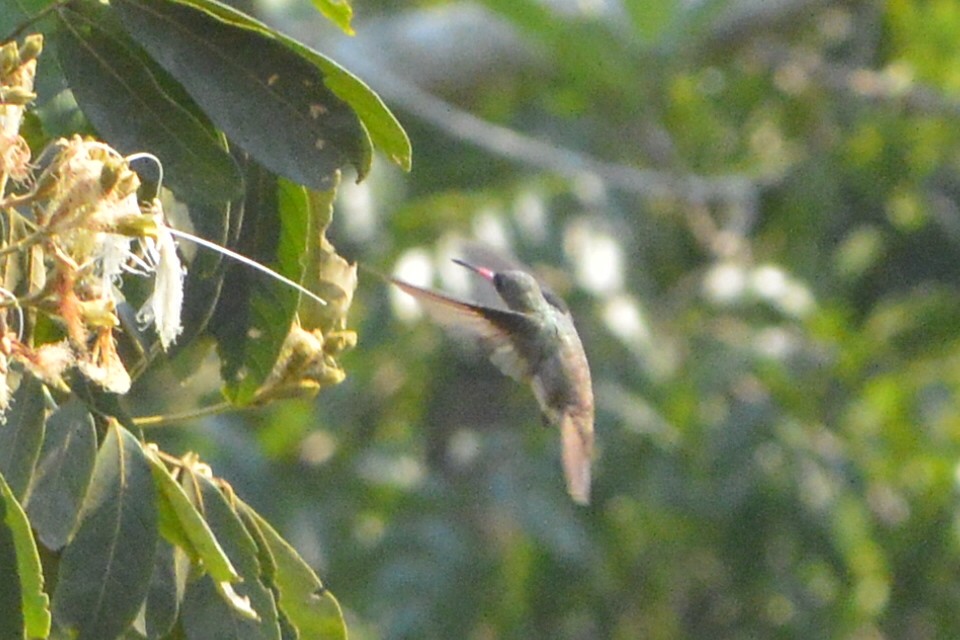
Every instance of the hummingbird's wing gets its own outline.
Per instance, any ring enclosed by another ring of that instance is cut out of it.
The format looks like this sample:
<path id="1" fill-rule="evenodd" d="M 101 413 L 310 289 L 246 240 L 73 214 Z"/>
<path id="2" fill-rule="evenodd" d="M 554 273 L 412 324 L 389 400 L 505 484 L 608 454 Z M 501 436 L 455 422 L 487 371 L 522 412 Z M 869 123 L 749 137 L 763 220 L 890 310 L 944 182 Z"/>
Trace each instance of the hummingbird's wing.
<path id="1" fill-rule="evenodd" d="M 532 362 L 522 351 L 523 338 L 534 335 L 538 328 L 535 322 L 523 314 L 507 310 L 496 309 L 464 302 L 437 292 L 422 288 L 390 277 L 391 282 L 403 291 L 415 298 L 434 321 L 456 336 L 479 341 L 490 359 L 504 374 L 522 381 L 529 379 L 532 373 Z"/>

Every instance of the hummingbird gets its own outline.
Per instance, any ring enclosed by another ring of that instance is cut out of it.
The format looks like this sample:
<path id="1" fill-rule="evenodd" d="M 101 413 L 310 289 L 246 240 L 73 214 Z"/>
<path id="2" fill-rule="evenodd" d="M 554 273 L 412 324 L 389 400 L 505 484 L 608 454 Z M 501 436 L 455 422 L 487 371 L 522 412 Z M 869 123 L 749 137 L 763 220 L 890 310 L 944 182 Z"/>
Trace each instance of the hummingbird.
<path id="1" fill-rule="evenodd" d="M 492 284 L 504 305 L 504 309 L 463 301 L 392 278 L 391 282 L 406 293 L 414 297 L 435 321 L 453 334 L 478 340 L 492 362 L 504 373 L 519 381 L 530 383 L 540 408 L 545 424 L 559 429 L 562 443 L 562 459 L 568 493 L 577 504 L 589 504 L 594 435 L 594 402 L 589 364 L 569 310 L 563 300 L 526 271 L 519 268 L 495 270 L 454 259 L 455 263 L 468 269 Z"/>

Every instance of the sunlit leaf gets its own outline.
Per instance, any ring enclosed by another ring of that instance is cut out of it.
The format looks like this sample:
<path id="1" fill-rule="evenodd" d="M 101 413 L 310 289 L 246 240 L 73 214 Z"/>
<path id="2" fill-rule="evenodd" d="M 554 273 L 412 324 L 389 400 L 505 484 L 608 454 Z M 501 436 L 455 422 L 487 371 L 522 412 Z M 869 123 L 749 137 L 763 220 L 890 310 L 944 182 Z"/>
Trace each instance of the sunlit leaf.
<path id="1" fill-rule="evenodd" d="M 59 625 L 75 632 L 79 640 L 103 640 L 116 637 L 133 622 L 147 595 L 158 541 L 156 494 L 148 460 L 137 438 L 113 421 L 98 454 L 89 491 L 84 501 L 80 524 L 74 538 L 64 551 L 60 562 L 57 585 L 53 600 L 54 617 Z"/>
<path id="2" fill-rule="evenodd" d="M 44 441 L 25 503 L 27 512 L 41 542 L 49 549 L 58 550 L 66 544 L 75 526 L 82 502 L 90 482 L 97 450 L 96 433 L 92 417 L 82 402 L 73 398 L 62 405 L 47 418 Z"/>
<path id="3" fill-rule="evenodd" d="M 20 639 L 24 637 L 24 624 L 22 606 L 22 593 L 17 566 L 18 558 L 12 532 L 5 522 L 0 522 L 0 576 L 4 577 L 0 583 L 0 637 Z M 6 520 L 7 508 L 6 501 L 0 501 L 0 515 Z"/>
<path id="4" fill-rule="evenodd" d="M 193 560 L 202 564 L 203 569 L 218 581 L 232 581 L 237 579 L 238 575 L 209 527 L 197 509 L 191 502 L 180 484 L 172 477 L 164 464 L 148 450 L 147 456 L 160 499 L 158 500 L 160 529 L 165 538 L 184 549 Z"/>
<path id="5" fill-rule="evenodd" d="M 189 583 L 181 611 L 183 628 L 187 638 L 194 640 L 207 640 L 211 638 L 226 640 L 279 640 L 280 636 L 276 607 L 273 596 L 260 580 L 260 565 L 257 559 L 256 545 L 228 500 L 212 481 L 198 473 L 186 473 L 184 479 L 185 489 L 192 502 L 200 508 L 207 522 L 243 579 L 231 588 L 229 583 L 215 583 L 208 575 Z M 246 602 L 259 619 L 251 618 Z"/>
<path id="6" fill-rule="evenodd" d="M 312 304 L 309 299 L 302 299 L 299 315 L 302 324 L 306 329 L 321 328 L 325 335 L 332 330 L 341 329 L 352 301 L 357 284 L 357 267 L 338 255 L 325 234 L 332 219 L 335 191 L 308 193 L 310 218 L 310 241 L 303 284 L 328 302 L 325 306 Z"/>
<path id="7" fill-rule="evenodd" d="M 47 637 L 51 624 L 48 595 L 43 591 L 44 580 L 37 547 L 26 516 L 2 474 L 0 474 L 0 574 L 3 578 L 0 585 L 0 633 L 4 638 L 35 637 Z"/>
<path id="8" fill-rule="evenodd" d="M 247 529 L 256 528 L 261 535 L 255 537 L 267 547 L 261 551 L 269 554 L 272 560 L 271 571 L 267 578 L 277 591 L 279 609 L 299 632 L 301 638 L 316 638 L 346 640 L 347 633 L 339 603 L 323 586 L 319 578 L 288 542 L 282 538 L 270 524 L 245 503 L 240 502 L 238 506 L 241 514 L 247 524 Z"/>
<path id="9" fill-rule="evenodd" d="M 224 392 L 233 403 L 240 404 L 249 403 L 274 369 L 297 310 L 300 295 L 295 289 L 257 273 L 251 273 L 241 267 L 234 267 L 226 286 L 240 294 L 224 300 L 214 331 L 217 338 L 227 384 Z M 252 166 L 248 181 L 247 208 L 255 217 L 246 218 L 241 247 L 242 253 L 272 268 L 282 275 L 296 282 L 303 280 L 305 254 L 309 240 L 309 221 L 307 197 L 302 187 L 273 177 Z"/>
<path id="10" fill-rule="evenodd" d="M 348 0 L 312 0 L 315 7 L 328 19 L 339 27 L 343 31 L 349 35 L 354 35 L 354 31 L 351 25 L 351 21 L 353 13 L 352 8 Z"/>

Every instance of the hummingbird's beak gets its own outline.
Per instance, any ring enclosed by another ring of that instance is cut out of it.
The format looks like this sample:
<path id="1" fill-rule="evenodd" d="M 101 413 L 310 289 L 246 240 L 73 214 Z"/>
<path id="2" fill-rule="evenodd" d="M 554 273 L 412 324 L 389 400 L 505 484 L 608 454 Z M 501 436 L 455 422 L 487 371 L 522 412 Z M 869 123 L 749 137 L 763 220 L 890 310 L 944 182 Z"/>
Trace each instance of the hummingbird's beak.
<path id="1" fill-rule="evenodd" d="M 453 262 L 474 272 L 491 282 L 494 280 L 495 275 L 494 271 L 486 268 L 474 266 L 460 259 L 452 259 Z"/>

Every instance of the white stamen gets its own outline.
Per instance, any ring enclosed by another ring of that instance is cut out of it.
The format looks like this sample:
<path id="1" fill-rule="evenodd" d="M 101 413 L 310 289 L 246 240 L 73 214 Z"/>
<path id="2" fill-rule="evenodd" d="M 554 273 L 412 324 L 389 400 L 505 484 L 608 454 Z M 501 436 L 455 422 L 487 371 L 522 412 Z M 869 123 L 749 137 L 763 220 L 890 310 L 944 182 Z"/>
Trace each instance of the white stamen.
<path id="1" fill-rule="evenodd" d="M 327 305 L 326 301 L 296 282 L 280 274 L 266 266 L 227 248 L 194 235 L 177 229 L 169 228 L 170 233 L 184 239 L 227 256 L 245 265 L 267 274 L 281 282 L 293 288 L 322 305 Z"/>

